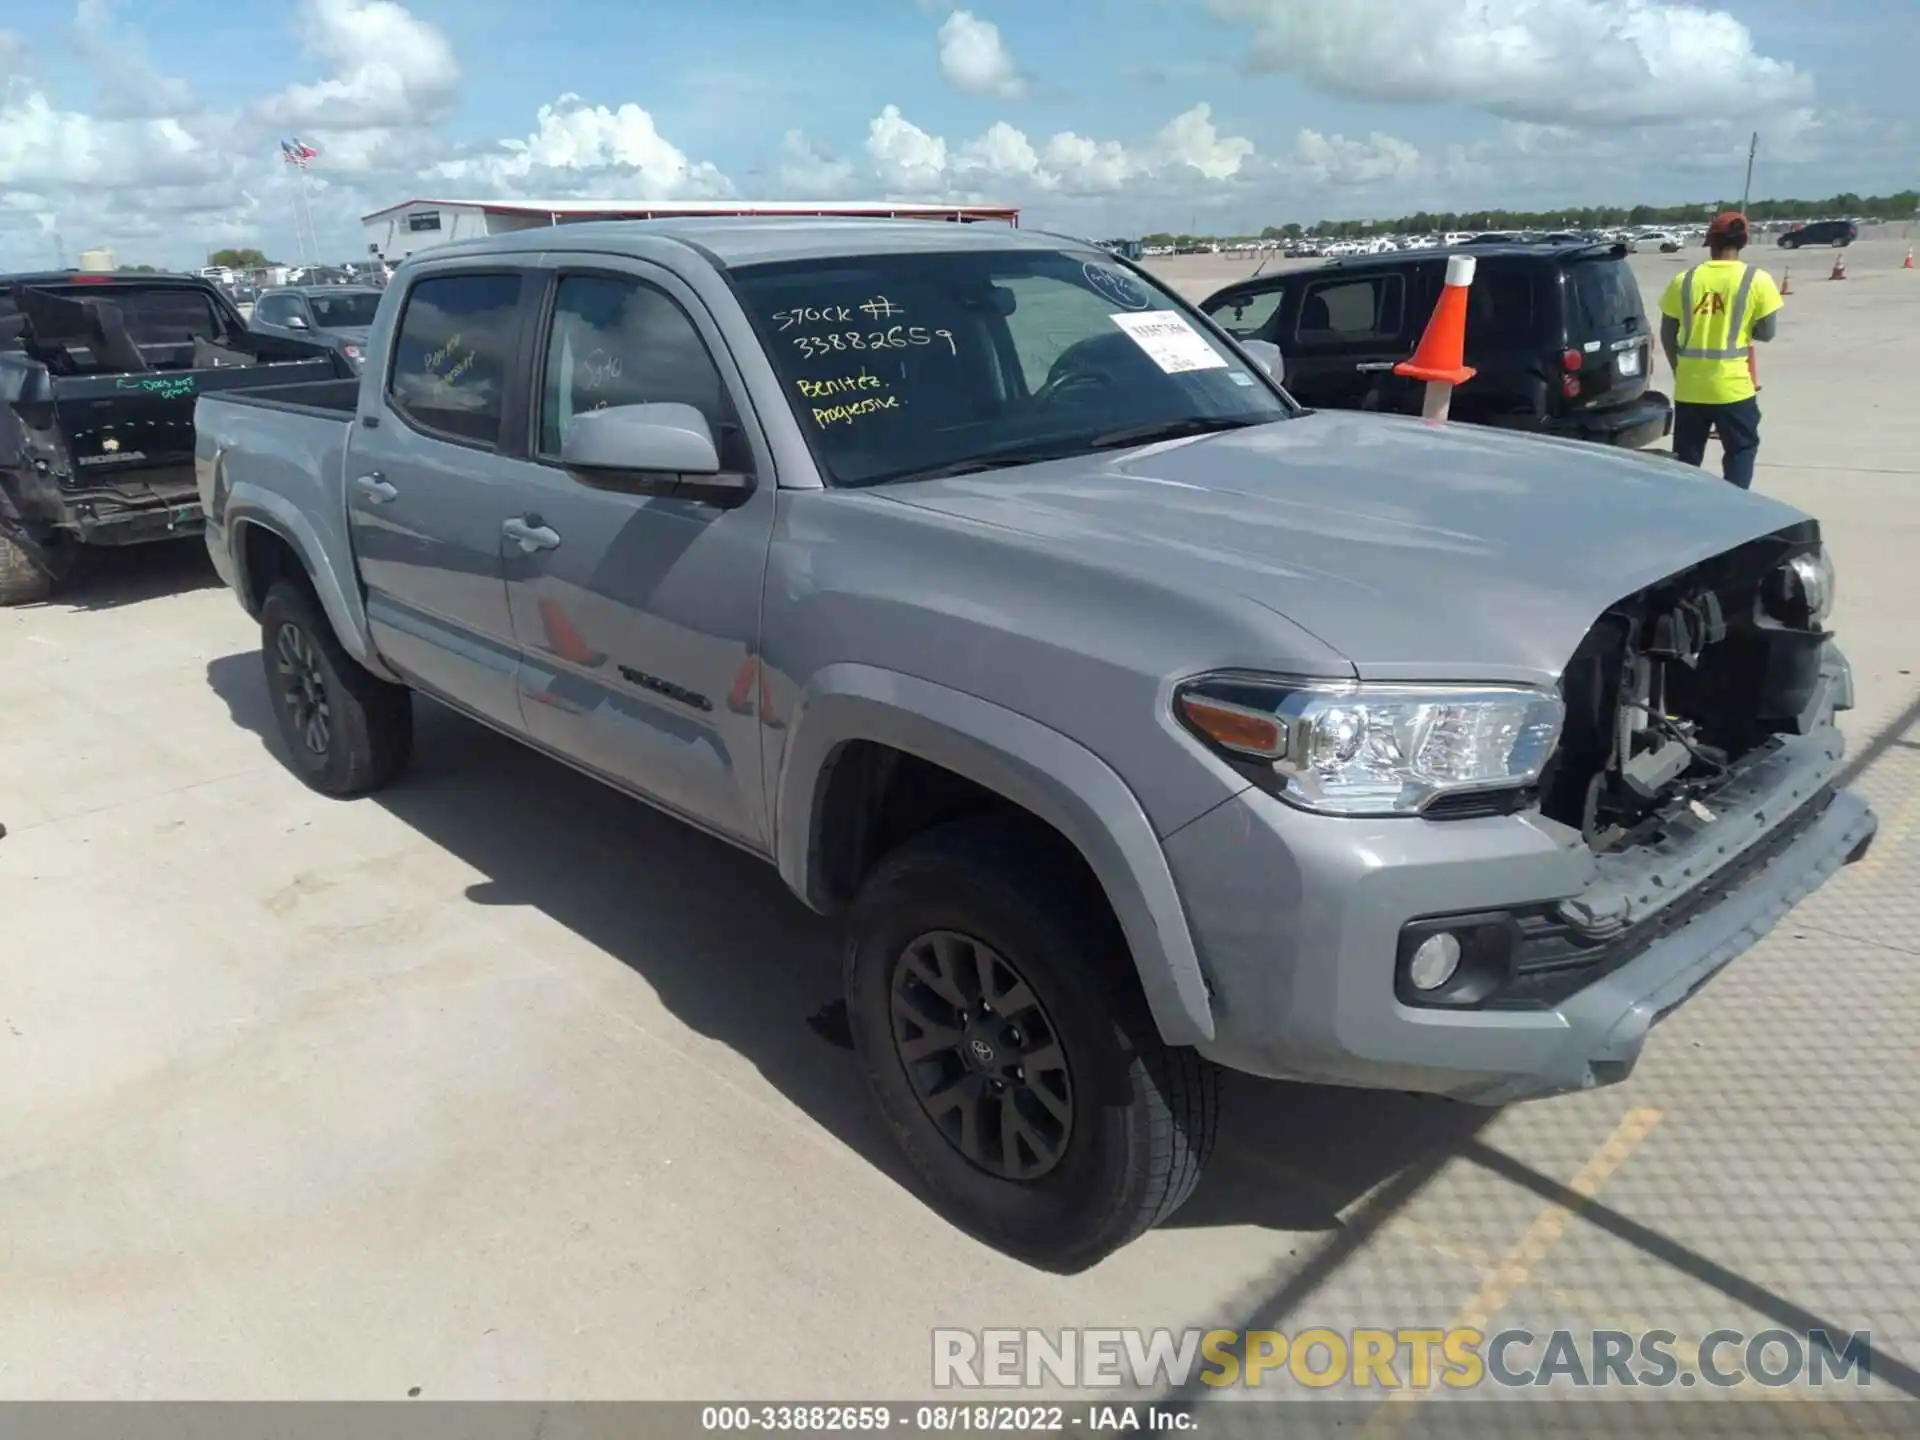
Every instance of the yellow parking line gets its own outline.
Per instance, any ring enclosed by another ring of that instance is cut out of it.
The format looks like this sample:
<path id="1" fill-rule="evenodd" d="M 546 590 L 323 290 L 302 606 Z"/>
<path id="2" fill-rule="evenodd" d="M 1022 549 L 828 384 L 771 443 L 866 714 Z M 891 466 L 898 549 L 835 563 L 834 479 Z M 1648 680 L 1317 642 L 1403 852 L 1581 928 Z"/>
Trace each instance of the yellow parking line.
<path id="1" fill-rule="evenodd" d="M 1526 1265 L 1535 1265 L 1552 1245 L 1541 1248 L 1536 1230 L 1551 1218 L 1555 1242 L 1574 1211 L 1558 1205 L 1547 1208 L 1505 1257 L 1412 1217 L 1398 1214 L 1384 1228 L 1419 1248 L 1480 1270 L 1485 1282 L 1474 1300 L 1482 1302 L 1504 1272 L 1501 1301 L 1488 1312 L 1488 1319 L 1523 1287 L 1597 1329 L 1609 1329 L 1637 1335 L 1663 1327 L 1631 1312 L 1618 1310 L 1599 1295 L 1542 1281 L 1525 1268 L 1516 1271 L 1511 1262 L 1523 1249 L 1540 1251 Z M 1588 1200 L 1662 1117 L 1658 1109 L 1630 1112 L 1569 1188 Z M 1803 1407 L 1799 1413 L 1837 1433 L 1864 1434 L 1862 1422 L 1842 1408 L 1795 1390 L 1767 1389 L 1756 1395 L 1751 1390 L 1739 1398 Z M 1292 1185 L 1325 1191 L 1331 1190 L 1321 1179 L 1260 1150 L 1233 1146 L 1228 1153 Z M 1671 1348 L 1679 1373 L 1703 1374 L 1698 1343 L 1679 1335 Z M 1361 1433 L 1362 1440 L 1380 1440 L 1411 1415 L 1389 1414 L 1381 1407 Z M 1404 1389 L 1389 1392 L 1387 1399 L 1424 1399 L 1424 1392 Z"/>
<path id="2" fill-rule="evenodd" d="M 1468 1328 L 1484 1330 L 1491 1318 L 1509 1303 L 1515 1291 L 1529 1282 L 1533 1268 L 1557 1245 L 1580 1207 L 1595 1197 L 1608 1178 L 1626 1161 L 1663 1117 L 1660 1109 L 1639 1107 L 1629 1111 L 1568 1184 L 1574 1204 L 1553 1203 L 1544 1207 L 1505 1255 L 1500 1257 L 1475 1293 L 1445 1327 L 1448 1332 Z M 1410 1422 L 1413 1413 L 1406 1406 L 1426 1398 L 1429 1390 L 1410 1387 L 1390 1392 L 1386 1402 L 1377 1407 L 1360 1433 L 1360 1440 L 1382 1440 Z"/>

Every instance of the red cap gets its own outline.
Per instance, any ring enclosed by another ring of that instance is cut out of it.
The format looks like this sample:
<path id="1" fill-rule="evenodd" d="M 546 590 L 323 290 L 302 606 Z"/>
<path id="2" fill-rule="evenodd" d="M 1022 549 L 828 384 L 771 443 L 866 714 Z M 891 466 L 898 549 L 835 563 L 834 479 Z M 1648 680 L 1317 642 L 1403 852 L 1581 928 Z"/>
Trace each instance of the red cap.
<path id="1" fill-rule="evenodd" d="M 1737 232 L 1739 240 L 1744 243 L 1748 226 L 1747 218 L 1742 212 L 1727 211 L 1719 214 L 1708 227 L 1707 240 L 1709 245 L 1728 242 L 1734 238 Z"/>

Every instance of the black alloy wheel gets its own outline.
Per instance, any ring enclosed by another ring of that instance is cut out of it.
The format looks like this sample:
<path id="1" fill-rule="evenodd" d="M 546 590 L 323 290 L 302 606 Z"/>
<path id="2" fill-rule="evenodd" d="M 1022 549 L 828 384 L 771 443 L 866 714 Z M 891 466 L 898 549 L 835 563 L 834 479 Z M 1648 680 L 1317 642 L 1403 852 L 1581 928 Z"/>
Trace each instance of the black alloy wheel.
<path id="1" fill-rule="evenodd" d="M 325 675 L 321 671 L 313 642 L 297 622 L 290 619 L 281 623 L 274 641 L 274 672 L 278 699 L 286 711 L 284 733 L 297 739 L 310 755 L 325 758 L 332 744 L 332 713 L 327 696 Z"/>
<path id="2" fill-rule="evenodd" d="M 890 987 L 894 1047 L 922 1109 L 940 1132 L 972 1165 L 1000 1179 L 1032 1182 L 1059 1164 L 1073 1135 L 1074 1098 L 1071 1074 L 1057 1030 L 1024 978 L 1000 953 L 975 937 L 944 930 L 925 933 L 909 943 L 896 959 Z"/>
<path id="3" fill-rule="evenodd" d="M 848 1024 L 857 1060 L 886 1125 L 937 1209 L 964 1229 L 1012 1255 L 1059 1272 L 1080 1271 L 1173 1213 L 1192 1193 L 1214 1142 L 1219 1101 L 1218 1073 L 1190 1048 L 1166 1045 L 1152 1021 L 1124 935 L 1096 882 L 1065 843 L 1017 814 L 990 812 L 951 820 L 900 842 L 866 877 L 850 917 L 845 966 Z"/>
<path id="4" fill-rule="evenodd" d="M 312 788 L 337 798 L 367 793 L 389 784 L 405 766 L 413 743 L 411 698 L 407 688 L 375 676 L 345 651 L 310 587 L 286 578 L 270 585 L 260 607 L 262 662 L 277 729 L 293 770 Z"/>

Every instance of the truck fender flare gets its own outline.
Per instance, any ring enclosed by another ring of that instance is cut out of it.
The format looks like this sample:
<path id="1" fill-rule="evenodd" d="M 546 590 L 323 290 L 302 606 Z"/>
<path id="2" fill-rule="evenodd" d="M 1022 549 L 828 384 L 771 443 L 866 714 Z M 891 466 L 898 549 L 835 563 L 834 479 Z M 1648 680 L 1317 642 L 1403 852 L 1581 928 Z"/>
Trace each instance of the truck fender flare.
<path id="1" fill-rule="evenodd" d="M 326 552 L 311 522 L 290 501 L 270 491 L 243 482 L 232 487 L 220 509 L 228 553 L 235 578 L 235 589 L 244 597 L 251 595 L 251 583 L 246 571 L 245 527 L 255 525 L 277 536 L 293 550 L 343 648 L 365 668 L 384 679 L 397 680 L 372 647 L 360 594 L 344 592 L 334 571 L 319 560 Z M 216 459 L 215 494 L 225 482 L 225 470 Z"/>
<path id="2" fill-rule="evenodd" d="M 800 897 L 814 903 L 821 810 L 835 753 L 852 740 L 887 745 L 953 771 L 1020 805 L 1053 827 L 1078 849 L 1102 886 L 1127 940 L 1151 1014 L 1168 1045 L 1199 1045 L 1216 1034 L 1209 993 L 1177 890 L 1158 837 L 1137 798 L 1118 774 L 1093 752 L 1045 725 L 988 701 L 915 677 L 863 664 L 835 664 L 815 673 L 790 721 L 775 794 L 776 860 L 783 879 Z"/>

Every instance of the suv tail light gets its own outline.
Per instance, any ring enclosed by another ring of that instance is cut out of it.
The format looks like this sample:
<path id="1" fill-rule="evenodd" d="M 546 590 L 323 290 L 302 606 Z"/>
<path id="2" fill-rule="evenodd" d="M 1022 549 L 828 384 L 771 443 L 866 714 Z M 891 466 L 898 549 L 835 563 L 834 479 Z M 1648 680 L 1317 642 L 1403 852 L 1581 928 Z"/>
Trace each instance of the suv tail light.
<path id="1" fill-rule="evenodd" d="M 1573 374 L 1563 376 L 1561 386 L 1563 397 L 1570 399 L 1577 398 L 1581 392 L 1581 385 L 1580 376 Z"/>
<path id="2" fill-rule="evenodd" d="M 1581 352 L 1569 348 L 1562 354 L 1561 361 L 1563 369 L 1570 374 L 1576 374 L 1583 368 L 1583 358 Z"/>

